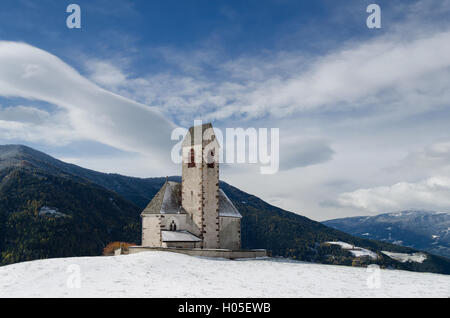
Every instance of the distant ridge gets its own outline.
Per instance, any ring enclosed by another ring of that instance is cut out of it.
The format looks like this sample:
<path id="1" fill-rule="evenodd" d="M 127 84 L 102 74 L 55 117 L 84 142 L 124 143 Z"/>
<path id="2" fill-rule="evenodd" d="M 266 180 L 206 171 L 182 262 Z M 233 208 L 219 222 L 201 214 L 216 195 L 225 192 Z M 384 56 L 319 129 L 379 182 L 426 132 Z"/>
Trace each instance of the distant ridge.
<path id="1" fill-rule="evenodd" d="M 337 229 L 356 236 L 373 239 L 410 247 L 427 251 L 434 254 L 444 256 L 450 258 L 450 213 L 421 210 L 406 210 L 402 211 L 381 214 L 374 216 L 364 216 L 336 219 L 323 222 L 327 226 Z"/>

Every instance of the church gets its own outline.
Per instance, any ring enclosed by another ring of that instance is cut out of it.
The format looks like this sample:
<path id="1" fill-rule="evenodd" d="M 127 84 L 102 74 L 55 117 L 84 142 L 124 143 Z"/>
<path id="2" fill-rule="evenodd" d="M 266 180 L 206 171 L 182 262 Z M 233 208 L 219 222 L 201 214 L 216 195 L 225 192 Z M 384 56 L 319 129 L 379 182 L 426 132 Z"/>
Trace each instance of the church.
<path id="1" fill-rule="evenodd" d="M 182 143 L 182 183 L 165 180 L 166 182 L 141 214 L 142 220 L 142 246 L 157 248 L 219 249 L 224 249 L 236 251 L 241 249 L 241 215 L 228 197 L 219 187 L 219 145 L 217 141 L 211 124 L 206 124 L 199 126 L 191 127 Z"/>

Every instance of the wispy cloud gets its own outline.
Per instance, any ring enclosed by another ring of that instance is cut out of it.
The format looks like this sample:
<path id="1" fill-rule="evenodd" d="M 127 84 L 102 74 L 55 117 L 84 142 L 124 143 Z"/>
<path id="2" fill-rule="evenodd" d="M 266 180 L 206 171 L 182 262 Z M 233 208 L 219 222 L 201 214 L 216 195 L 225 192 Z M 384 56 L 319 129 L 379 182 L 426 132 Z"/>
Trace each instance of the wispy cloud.
<path id="1" fill-rule="evenodd" d="M 376 106 L 375 115 L 389 112 L 396 116 L 401 116 L 428 111 L 447 105 L 450 95 L 450 31 L 433 31 L 425 34 L 418 32 L 403 40 L 401 33 L 386 35 L 360 43 L 348 43 L 323 56 L 306 56 L 299 52 L 276 52 L 254 57 L 245 56 L 232 60 L 225 59 L 219 54 L 187 54 L 183 56 L 166 49 L 167 60 L 180 67 L 182 72 L 173 73 L 167 72 L 134 77 L 130 74 L 120 73 L 120 68 L 113 69 L 100 62 L 94 69 L 114 71 L 109 77 L 113 82 L 109 83 L 94 70 L 91 77 L 95 81 L 143 102 L 151 104 L 179 120 L 200 113 L 204 118 L 225 120 L 231 117 L 239 117 L 249 119 L 270 116 L 281 118 L 306 112 L 347 111 L 356 109 L 374 111 Z"/>
<path id="2" fill-rule="evenodd" d="M 12 107 L 0 107 L 0 118 L 5 121 L 24 122 L 34 123 L 38 124 L 41 123 L 50 117 L 50 114 L 46 111 L 33 107 L 20 105 Z"/>

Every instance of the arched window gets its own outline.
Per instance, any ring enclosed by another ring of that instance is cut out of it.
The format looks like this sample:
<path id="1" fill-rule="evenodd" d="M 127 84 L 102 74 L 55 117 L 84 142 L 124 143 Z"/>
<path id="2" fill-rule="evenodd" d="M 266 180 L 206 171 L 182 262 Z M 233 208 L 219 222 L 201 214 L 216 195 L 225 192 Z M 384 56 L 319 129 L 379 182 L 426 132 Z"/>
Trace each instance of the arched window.
<path id="1" fill-rule="evenodd" d="M 215 158 L 214 156 L 214 152 L 212 149 L 208 155 L 208 160 L 207 167 L 210 168 L 214 168 L 214 162 Z"/>
<path id="2" fill-rule="evenodd" d="M 188 168 L 194 167 L 196 166 L 195 163 L 195 153 L 194 149 L 191 149 L 190 152 L 189 160 L 188 164 Z"/>
<path id="3" fill-rule="evenodd" d="M 170 231 L 176 231 L 177 229 L 176 223 L 175 223 L 173 219 L 172 222 L 169 227 Z"/>

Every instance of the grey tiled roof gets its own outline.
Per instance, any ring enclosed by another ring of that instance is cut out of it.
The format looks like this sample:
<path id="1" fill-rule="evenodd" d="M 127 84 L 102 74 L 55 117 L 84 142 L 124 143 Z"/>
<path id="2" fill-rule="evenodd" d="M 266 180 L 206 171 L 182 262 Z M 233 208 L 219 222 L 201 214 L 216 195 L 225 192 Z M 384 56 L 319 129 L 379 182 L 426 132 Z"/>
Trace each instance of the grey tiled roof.
<path id="1" fill-rule="evenodd" d="M 231 201 L 223 191 L 222 189 L 219 189 L 219 215 L 225 217 L 229 217 L 242 218 L 241 214 L 239 212 Z"/>
<path id="2" fill-rule="evenodd" d="M 161 209 L 162 202 L 165 192 L 167 184 L 167 181 L 153 198 L 151 201 L 144 210 L 143 209 L 142 215 L 147 214 L 159 214 Z"/>
<path id="3" fill-rule="evenodd" d="M 184 209 L 181 208 L 181 184 L 176 182 L 167 181 L 144 210 L 141 214 L 172 214 L 185 213 Z"/>
<path id="4" fill-rule="evenodd" d="M 142 215 L 151 214 L 170 214 L 187 213 L 181 206 L 181 183 L 167 181 L 142 213 Z M 223 191 L 224 190 L 219 189 L 219 216 L 226 217 L 242 218 L 242 216 L 231 201 Z"/>

